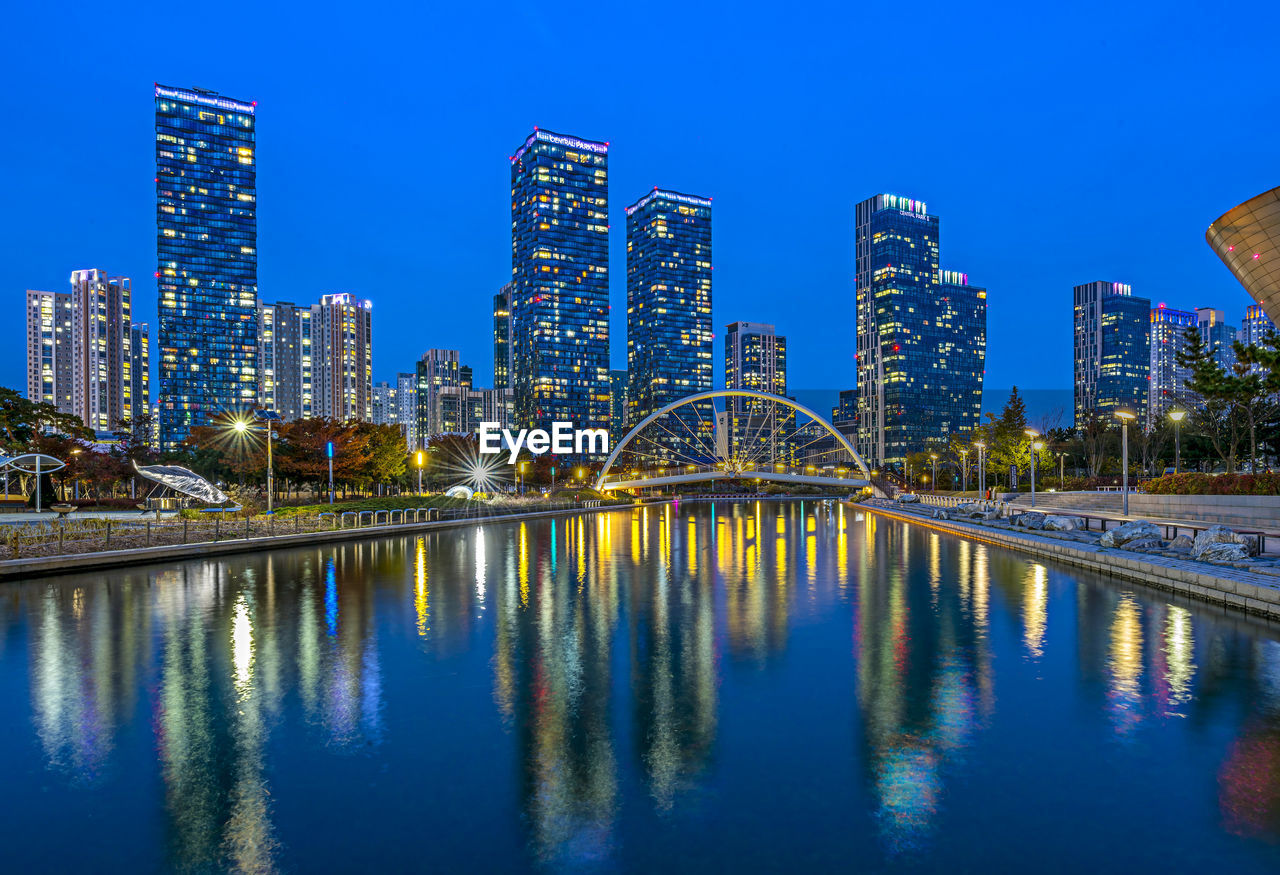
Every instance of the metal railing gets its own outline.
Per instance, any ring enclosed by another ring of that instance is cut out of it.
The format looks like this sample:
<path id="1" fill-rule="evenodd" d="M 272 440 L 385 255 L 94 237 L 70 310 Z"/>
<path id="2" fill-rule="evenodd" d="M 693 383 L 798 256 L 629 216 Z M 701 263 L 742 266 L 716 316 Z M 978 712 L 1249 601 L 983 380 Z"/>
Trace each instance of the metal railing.
<path id="1" fill-rule="evenodd" d="M 785 475 L 799 477 L 817 477 L 839 480 L 864 480 L 861 471 L 855 466 L 795 466 L 761 463 L 749 463 L 739 466 L 730 466 L 725 464 L 707 465 L 671 465 L 667 467 L 638 469 L 607 475 L 602 484 L 608 484 L 677 477 L 696 474 L 713 474 L 729 478 L 749 478 L 755 474 Z"/>
<path id="2" fill-rule="evenodd" d="M 232 518 L 219 514 L 209 514 L 207 519 L 104 519 L 76 518 L 0 527 L 0 560 L 168 546 L 270 538 L 353 529 L 387 531 L 428 522 L 463 520 L 500 520 L 523 514 L 630 506 L 632 501 L 586 500 L 494 505 L 476 503 L 456 508 L 408 508 L 391 510 L 322 512 L 317 514 L 267 515 L 249 518 Z"/>

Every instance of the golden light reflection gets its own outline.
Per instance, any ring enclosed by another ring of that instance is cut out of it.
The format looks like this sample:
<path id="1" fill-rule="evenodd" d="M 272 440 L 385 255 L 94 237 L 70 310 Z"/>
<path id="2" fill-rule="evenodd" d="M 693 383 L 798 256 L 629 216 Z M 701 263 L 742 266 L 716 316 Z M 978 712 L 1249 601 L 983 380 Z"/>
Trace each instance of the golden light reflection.
<path id="1" fill-rule="evenodd" d="M 1165 682 L 1168 690 L 1166 709 L 1166 714 L 1178 714 L 1178 707 L 1192 700 L 1192 686 L 1197 666 L 1194 662 L 1194 643 L 1191 611 L 1170 604 L 1165 622 L 1163 647 L 1166 664 Z"/>
<path id="2" fill-rule="evenodd" d="M 425 537 L 420 536 L 416 540 L 415 558 L 414 562 L 415 584 L 414 604 L 415 608 L 417 635 L 426 638 L 429 630 L 429 598 L 428 575 L 425 545 Z"/>
<path id="3" fill-rule="evenodd" d="M 1131 732 L 1141 721 L 1141 691 L 1143 644 L 1140 607 L 1131 593 L 1123 593 L 1119 599 L 1111 622 L 1108 665 L 1110 673 L 1110 709 L 1117 732 L 1124 734 Z"/>
<path id="4" fill-rule="evenodd" d="M 1047 604 L 1048 600 L 1047 569 L 1039 564 L 1033 564 L 1027 571 L 1023 592 L 1022 616 L 1024 631 L 1024 644 L 1032 659 L 1038 659 L 1043 655 L 1044 641 L 1047 624 Z"/>

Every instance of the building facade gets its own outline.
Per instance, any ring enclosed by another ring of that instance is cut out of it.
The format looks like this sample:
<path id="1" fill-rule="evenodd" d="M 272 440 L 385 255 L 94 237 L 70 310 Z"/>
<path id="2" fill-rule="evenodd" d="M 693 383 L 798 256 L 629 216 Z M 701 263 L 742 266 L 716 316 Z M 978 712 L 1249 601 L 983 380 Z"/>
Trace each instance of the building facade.
<path id="1" fill-rule="evenodd" d="M 1151 310 L 1150 349 L 1150 393 L 1147 416 L 1147 429 L 1152 428 L 1174 408 L 1185 405 L 1185 384 L 1191 375 L 1189 369 L 1178 364 L 1178 355 L 1186 350 L 1186 330 L 1198 326 L 1196 312 L 1175 310 L 1161 304 Z"/>
<path id="2" fill-rule="evenodd" d="M 1139 422 L 1146 422 L 1151 366 L 1151 307 L 1149 299 L 1134 296 L 1129 284 L 1096 281 L 1073 287 L 1074 353 L 1074 421 L 1077 429 L 1095 414 L 1109 420 L 1117 410 L 1124 409 L 1135 414 Z"/>
<path id="3" fill-rule="evenodd" d="M 130 376 L 131 380 L 131 409 L 129 415 L 131 423 L 151 414 L 150 339 L 149 323 L 133 323 L 130 328 L 131 338 L 130 350 L 131 362 Z"/>
<path id="4" fill-rule="evenodd" d="M 255 105 L 205 90 L 155 86 L 157 237 L 157 279 L 159 298 L 159 383 L 161 449 L 176 449 L 196 426 L 207 424 L 220 412 L 251 407 L 257 400 L 257 265 Z"/>
<path id="5" fill-rule="evenodd" d="M 126 277 L 111 277 L 99 269 L 74 270 L 71 275 L 72 321 L 72 410 L 87 427 L 97 432 L 110 432 L 133 413 L 131 280 Z"/>
<path id="6" fill-rule="evenodd" d="M 1232 325 L 1227 323 L 1224 311 L 1212 308 L 1198 308 L 1196 312 L 1198 325 L 1205 348 L 1211 355 L 1214 361 L 1226 372 L 1231 372 L 1237 361 L 1234 346 L 1237 336 L 1237 329 Z"/>
<path id="7" fill-rule="evenodd" d="M 511 305 L 514 282 L 507 282 L 494 297 L 493 306 L 494 388 L 503 389 L 513 388 L 513 351 L 511 329 Z"/>
<path id="8" fill-rule="evenodd" d="M 415 373 L 398 373 L 396 385 L 396 399 L 398 407 L 397 420 L 404 433 L 407 447 L 412 450 L 421 446 L 418 427 L 417 378 Z"/>
<path id="9" fill-rule="evenodd" d="M 511 158 L 512 223 L 512 295 L 511 312 L 516 423 L 522 426 L 550 429 L 552 421 L 573 422 L 578 429 L 607 427 L 610 408 L 607 144 L 535 129 Z"/>
<path id="10" fill-rule="evenodd" d="M 859 399 L 856 448 L 869 465 L 903 465 L 908 453 L 946 444 L 951 435 L 968 433 L 979 424 L 986 351 L 986 289 L 969 283 L 967 274 L 940 269 L 940 218 L 929 213 L 925 202 L 889 194 L 878 194 L 855 207 L 856 364 Z"/>
<path id="11" fill-rule="evenodd" d="M 624 370 L 610 370 L 611 395 L 610 418 L 610 425 L 614 432 L 613 438 L 615 442 L 620 440 L 625 430 L 629 428 L 627 390 L 628 392 L 628 372 Z"/>
<path id="12" fill-rule="evenodd" d="M 372 333 L 371 302 L 346 293 L 323 295 L 320 303 L 311 307 L 313 363 L 314 415 L 341 421 L 370 421 L 372 414 Z"/>
<path id="13" fill-rule="evenodd" d="M 442 391 L 462 388 L 462 371 L 457 350 L 431 349 L 426 351 L 416 367 L 416 382 L 418 433 L 420 442 L 424 445 L 433 436 L 447 432 L 444 409 L 440 399 Z"/>
<path id="14" fill-rule="evenodd" d="M 26 290 L 27 359 L 27 398 L 33 402 L 53 405 L 60 413 L 73 413 L 72 364 L 72 296 L 68 293 Z"/>
<path id="15" fill-rule="evenodd" d="M 712 204 L 709 198 L 656 188 L 627 208 L 627 421 L 637 422 L 665 405 L 692 394 L 713 389 L 712 278 Z M 670 452 L 676 452 L 695 435 L 700 443 L 708 446 L 714 435 L 715 410 L 711 400 L 681 407 L 666 416 L 665 432 L 654 439 L 671 443 Z"/>
<path id="16" fill-rule="evenodd" d="M 1254 304 L 1247 307 L 1239 338 L 1240 342 L 1246 346 L 1264 346 L 1270 334 L 1275 331 L 1275 325 L 1260 304 Z"/>
<path id="17" fill-rule="evenodd" d="M 717 415 L 716 438 L 717 455 L 725 459 L 747 459 L 771 461 L 789 461 L 787 450 L 795 425 L 795 412 L 789 407 L 780 407 L 774 403 L 747 397 L 728 397 L 722 415 Z M 787 397 L 787 337 L 777 334 L 773 324 L 740 321 L 728 324 L 725 335 L 725 389 L 746 389 Z"/>
<path id="18" fill-rule="evenodd" d="M 279 302 L 272 304 L 262 304 L 259 309 L 259 404 L 266 409 L 276 412 L 284 422 L 314 416 L 314 362 L 312 333 L 313 311 L 311 307 L 300 307 L 290 302 Z"/>

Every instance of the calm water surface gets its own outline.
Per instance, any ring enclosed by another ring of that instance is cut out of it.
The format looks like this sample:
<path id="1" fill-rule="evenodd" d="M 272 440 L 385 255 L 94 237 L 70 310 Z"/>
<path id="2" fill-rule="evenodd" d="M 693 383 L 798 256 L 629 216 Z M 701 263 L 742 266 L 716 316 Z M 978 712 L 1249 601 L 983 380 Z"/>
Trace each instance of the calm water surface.
<path id="1" fill-rule="evenodd" d="M 665 507 L 471 529 L 0 586 L 0 847 L 5 871 L 408 871 L 798 871 L 1280 871 L 1280 632 L 1260 621 L 823 503 L 764 503 Z"/>

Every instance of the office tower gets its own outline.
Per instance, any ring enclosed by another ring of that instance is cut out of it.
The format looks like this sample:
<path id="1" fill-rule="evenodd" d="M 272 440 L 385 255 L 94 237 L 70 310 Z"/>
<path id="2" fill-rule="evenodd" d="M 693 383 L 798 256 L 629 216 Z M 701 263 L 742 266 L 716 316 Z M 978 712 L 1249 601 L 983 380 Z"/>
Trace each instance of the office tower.
<path id="1" fill-rule="evenodd" d="M 417 380 L 415 373 L 397 373 L 396 396 L 398 408 L 397 419 L 405 435 L 407 447 L 411 450 L 420 447 L 418 425 Z"/>
<path id="2" fill-rule="evenodd" d="M 840 390 L 837 405 L 832 408 L 832 426 L 852 443 L 856 442 L 857 434 L 857 415 L 858 393 L 856 389 Z"/>
<path id="3" fill-rule="evenodd" d="M 664 406 L 686 396 L 712 389 L 713 357 L 711 317 L 712 295 L 712 216 L 710 199 L 656 188 L 627 208 L 627 363 L 628 367 L 627 422 L 637 422 Z M 712 401 L 682 406 L 668 415 L 663 432 L 654 439 L 668 445 L 671 453 L 687 450 L 692 436 L 698 436 L 696 443 L 710 447 L 715 420 Z"/>
<path id="4" fill-rule="evenodd" d="M 774 403 L 747 397 L 731 397 L 726 400 L 725 416 L 718 419 L 716 434 L 718 456 L 726 458 L 750 458 L 758 461 L 787 462 L 786 447 L 795 427 L 795 413 L 791 407 L 779 407 Z M 786 364 L 786 337 L 776 334 L 775 325 L 740 321 L 727 325 L 725 337 L 725 385 L 727 389 L 747 389 L 784 397 L 787 393 Z"/>
<path id="5" fill-rule="evenodd" d="M 966 274 L 940 269 L 940 218 L 929 213 L 923 201 L 880 193 L 856 205 L 856 362 L 859 402 L 856 448 L 868 463 L 901 466 L 909 453 L 944 445 L 951 435 L 968 433 L 979 423 L 986 348 L 986 289 L 970 285 Z"/>
<path id="6" fill-rule="evenodd" d="M 195 426 L 207 424 L 220 412 L 251 407 L 257 400 L 257 267 L 255 105 L 203 90 L 155 86 L 157 241 L 159 312 L 161 447 L 165 450 L 177 449 Z"/>
<path id="7" fill-rule="evenodd" d="M 1149 299 L 1134 297 L 1128 284 L 1096 281 L 1074 287 L 1073 297 L 1074 345 L 1075 425 L 1078 429 L 1094 414 L 1110 420 L 1116 410 L 1124 409 L 1134 413 L 1140 422 L 1146 422 L 1150 374 L 1151 305 Z"/>
<path id="8" fill-rule="evenodd" d="M 610 408 L 610 427 L 614 430 L 613 438 L 614 442 L 620 441 L 625 432 L 630 426 L 630 421 L 628 417 L 628 400 L 627 396 L 628 386 L 628 372 L 624 370 L 610 370 L 611 403 Z"/>
<path id="9" fill-rule="evenodd" d="M 426 351 L 416 367 L 418 438 L 424 445 L 432 437 L 446 432 L 440 394 L 443 390 L 461 388 L 461 375 L 459 361 L 459 354 L 457 350 L 431 349 Z"/>
<path id="10" fill-rule="evenodd" d="M 511 310 L 516 424 L 550 429 L 552 421 L 572 422 L 578 428 L 607 427 L 610 402 L 609 363 L 608 200 L 607 167 L 608 145 L 535 129 L 511 159 L 513 292 Z"/>
<path id="11" fill-rule="evenodd" d="M 1184 386 L 1190 375 L 1189 369 L 1178 365 L 1178 354 L 1186 349 L 1186 330 L 1197 326 L 1197 316 L 1195 312 L 1175 310 L 1161 304 L 1151 310 L 1150 349 L 1150 389 L 1148 409 L 1147 428 L 1152 428 L 1174 408 L 1184 405 Z"/>
<path id="12" fill-rule="evenodd" d="M 1224 371 L 1231 372 L 1237 360 L 1234 349 L 1237 333 L 1236 328 L 1226 322 L 1224 311 L 1211 308 L 1197 308 L 1196 312 L 1199 330 L 1205 347 L 1215 361 Z"/>
<path id="13" fill-rule="evenodd" d="M 311 307 L 313 390 L 313 415 L 341 421 L 367 421 L 371 418 L 372 361 L 371 302 L 346 293 L 322 295 L 320 303 Z"/>
<path id="14" fill-rule="evenodd" d="M 493 306 L 494 330 L 494 387 L 500 389 L 512 388 L 513 350 L 511 339 L 511 302 L 514 282 L 507 282 L 494 297 Z"/>
<path id="15" fill-rule="evenodd" d="M 258 402 L 263 408 L 276 412 L 284 422 L 313 416 L 314 380 L 312 344 L 313 308 L 299 307 L 289 301 L 260 305 L 258 337 L 259 351 L 258 368 L 260 389 Z"/>
<path id="16" fill-rule="evenodd" d="M 131 360 L 130 374 L 132 383 L 130 392 L 131 402 L 130 421 L 135 422 L 151 413 L 149 323 L 133 323 L 130 328 L 131 338 L 130 350 Z"/>
<path id="17" fill-rule="evenodd" d="M 133 411 L 131 281 L 126 277 L 109 277 L 101 269 L 74 270 L 71 275 L 71 306 L 72 410 L 88 428 L 101 432 L 114 431 Z"/>
<path id="18" fill-rule="evenodd" d="M 72 296 L 68 293 L 26 290 L 27 353 L 27 398 L 33 402 L 53 405 L 61 413 L 72 413 Z"/>

